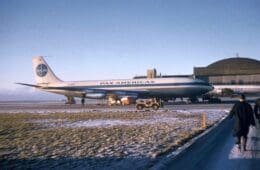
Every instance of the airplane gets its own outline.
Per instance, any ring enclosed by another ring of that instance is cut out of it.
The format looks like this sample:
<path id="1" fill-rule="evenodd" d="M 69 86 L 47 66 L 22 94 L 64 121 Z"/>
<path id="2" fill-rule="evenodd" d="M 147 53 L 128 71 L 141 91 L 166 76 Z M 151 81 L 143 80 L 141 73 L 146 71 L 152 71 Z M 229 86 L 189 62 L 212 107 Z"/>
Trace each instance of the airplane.
<path id="1" fill-rule="evenodd" d="M 69 104 L 75 103 L 74 97 L 82 98 L 82 103 L 86 98 L 95 99 L 99 99 L 120 98 L 128 96 L 135 98 L 155 98 L 160 99 L 164 97 L 170 97 L 175 98 L 179 97 L 182 98 L 184 97 L 195 98 L 213 90 L 213 86 L 210 84 L 201 80 L 190 77 L 161 78 L 128 79 L 99 80 L 77 81 L 63 81 L 57 77 L 42 56 L 32 57 L 33 69 L 35 74 L 36 84 L 16 83 L 18 84 L 33 87 L 37 89 L 66 96 Z"/>
<path id="2" fill-rule="evenodd" d="M 233 96 L 243 94 L 249 96 L 253 96 L 255 97 L 260 95 L 260 85 L 254 84 L 243 84 L 245 85 L 239 84 L 232 84 L 228 85 L 213 85 L 214 89 L 215 90 L 210 91 L 209 94 L 223 96 Z"/>

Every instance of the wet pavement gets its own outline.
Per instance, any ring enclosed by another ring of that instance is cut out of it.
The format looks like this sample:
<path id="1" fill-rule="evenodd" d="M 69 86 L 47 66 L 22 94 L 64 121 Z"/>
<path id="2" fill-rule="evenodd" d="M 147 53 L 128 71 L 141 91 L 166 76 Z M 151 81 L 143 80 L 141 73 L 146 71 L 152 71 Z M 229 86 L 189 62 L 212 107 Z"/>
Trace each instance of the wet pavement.
<path id="1" fill-rule="evenodd" d="M 260 128 L 258 122 L 256 127 L 250 127 L 249 136 L 248 134 L 247 151 L 239 150 L 235 144 L 235 139 L 232 135 L 232 127 L 233 121 L 227 118 L 217 129 L 212 131 L 210 135 L 205 138 L 203 137 L 190 147 L 186 149 L 186 152 L 175 157 L 161 165 L 159 169 L 176 169 L 183 170 L 185 169 L 202 170 L 259 170 L 260 168 L 259 164 L 260 160 Z"/>

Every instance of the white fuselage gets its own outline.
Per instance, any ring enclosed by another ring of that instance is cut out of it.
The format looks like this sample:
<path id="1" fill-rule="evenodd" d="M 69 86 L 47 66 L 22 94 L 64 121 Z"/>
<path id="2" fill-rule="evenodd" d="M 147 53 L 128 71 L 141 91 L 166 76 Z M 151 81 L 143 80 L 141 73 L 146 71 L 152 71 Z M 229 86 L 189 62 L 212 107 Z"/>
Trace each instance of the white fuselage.
<path id="1" fill-rule="evenodd" d="M 212 93 L 217 93 L 217 94 L 222 92 L 223 89 L 228 89 L 232 90 L 235 94 L 244 94 L 251 95 L 255 96 L 260 95 L 260 85 L 214 85 L 214 91 L 213 89 Z"/>
<path id="2" fill-rule="evenodd" d="M 19 84 L 34 87 L 46 91 L 50 92 L 64 95 L 68 97 L 79 97 L 83 99 L 86 98 L 106 98 L 111 96 L 116 97 L 132 96 L 137 97 L 174 97 L 196 97 L 206 93 L 212 90 L 213 88 L 210 84 L 200 80 L 187 77 L 158 78 L 132 79 L 105 80 L 89 81 L 62 81 L 56 76 L 43 57 L 39 56 L 37 57 L 33 57 L 32 61 L 33 65 L 33 69 L 35 74 L 36 85 L 21 83 L 17 83 Z"/>
<path id="3" fill-rule="evenodd" d="M 116 93 L 122 95 L 128 95 L 135 94 L 138 96 L 161 96 L 184 97 L 194 97 L 199 96 L 213 89 L 211 85 L 200 80 L 191 78 L 154 78 L 150 79 L 128 79 L 108 80 L 86 81 L 76 81 L 62 82 L 50 84 L 49 83 L 47 87 L 52 89 L 42 89 L 51 92 L 61 94 L 69 96 L 76 96 L 80 97 L 83 90 L 87 94 L 93 94 L 89 97 L 98 96 L 103 97 L 102 94 Z M 69 88 L 75 89 L 72 91 L 66 90 Z M 64 86 L 64 90 L 59 88 L 63 88 Z M 85 96 L 88 97 L 88 95 Z"/>

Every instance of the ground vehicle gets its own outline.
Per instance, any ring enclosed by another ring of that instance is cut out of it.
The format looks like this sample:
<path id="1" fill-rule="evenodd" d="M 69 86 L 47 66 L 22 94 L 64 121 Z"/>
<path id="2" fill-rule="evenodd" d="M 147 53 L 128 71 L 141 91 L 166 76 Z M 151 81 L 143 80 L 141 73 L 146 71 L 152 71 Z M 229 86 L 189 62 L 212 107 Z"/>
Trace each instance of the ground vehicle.
<path id="1" fill-rule="evenodd" d="M 159 100 L 157 100 L 153 98 L 154 99 L 140 99 L 136 100 L 136 107 L 138 110 L 142 110 L 144 108 L 153 108 L 155 110 L 159 109 L 159 107 L 162 107 L 162 102 Z"/>

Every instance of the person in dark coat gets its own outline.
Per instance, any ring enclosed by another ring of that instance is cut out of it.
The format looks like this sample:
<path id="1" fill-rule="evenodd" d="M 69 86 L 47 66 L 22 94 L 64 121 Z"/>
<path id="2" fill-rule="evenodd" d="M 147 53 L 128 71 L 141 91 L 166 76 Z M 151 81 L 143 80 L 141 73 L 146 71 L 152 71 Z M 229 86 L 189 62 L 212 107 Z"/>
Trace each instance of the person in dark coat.
<path id="1" fill-rule="evenodd" d="M 254 110 L 255 116 L 258 120 L 260 124 L 260 98 L 258 98 L 255 103 Z"/>
<path id="2" fill-rule="evenodd" d="M 250 125 L 255 126 L 255 123 L 253 114 L 253 110 L 250 104 L 247 103 L 244 95 L 241 95 L 240 97 L 240 101 L 236 103 L 233 107 L 230 112 L 230 118 L 234 117 L 234 130 L 233 128 L 234 133 L 233 133 L 237 138 L 236 144 L 238 144 L 238 147 L 240 150 L 241 146 L 241 139 L 243 136 L 244 140 L 244 150 L 246 150 L 247 135 L 248 135 Z"/>

